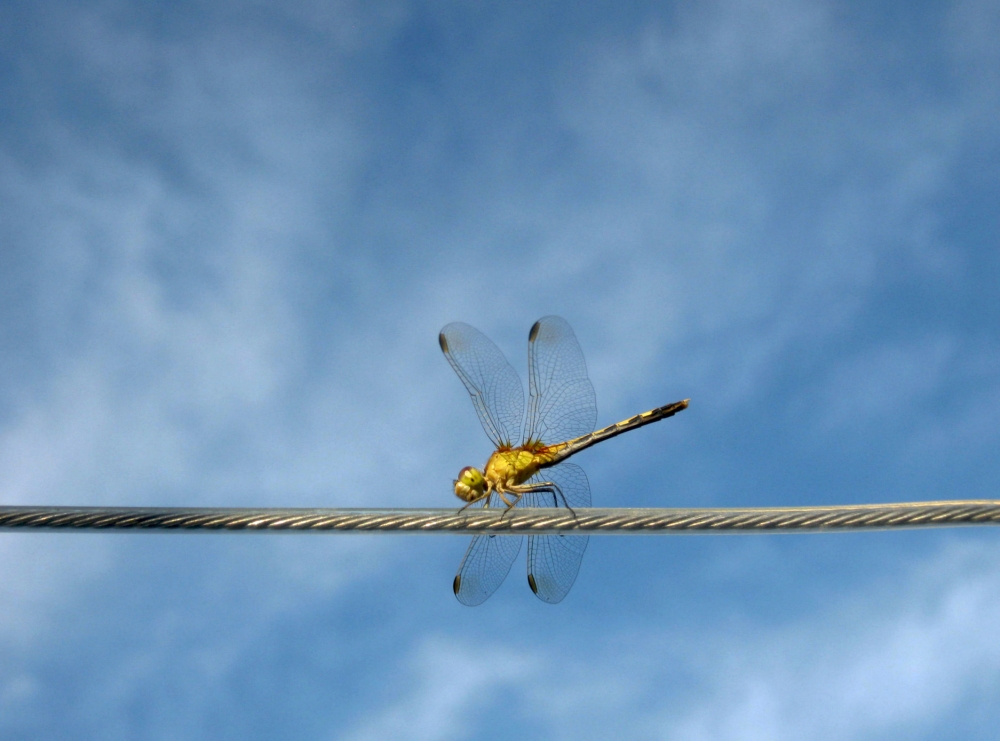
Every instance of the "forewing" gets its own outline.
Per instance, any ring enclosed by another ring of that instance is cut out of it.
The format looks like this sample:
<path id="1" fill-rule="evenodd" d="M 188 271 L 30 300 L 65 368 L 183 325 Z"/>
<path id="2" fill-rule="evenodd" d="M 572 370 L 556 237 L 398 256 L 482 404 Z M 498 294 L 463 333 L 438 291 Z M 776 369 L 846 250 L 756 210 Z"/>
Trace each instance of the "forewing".
<path id="1" fill-rule="evenodd" d="M 546 316 L 534 324 L 530 332 L 528 357 L 529 387 L 528 413 L 523 438 L 524 442 L 531 440 L 552 444 L 575 438 L 593 431 L 597 419 L 596 394 L 588 376 L 584 356 L 573 331 L 565 320 L 556 316 Z"/>
<path id="2" fill-rule="evenodd" d="M 528 536 L 528 554 L 527 558 L 529 585 L 539 599 L 552 604 L 560 602 L 568 593 L 576 580 L 589 537 L 573 535 Z M 591 507 L 591 495 L 589 482 L 585 473 L 579 466 L 566 462 L 544 469 L 531 479 L 529 483 L 536 484 L 548 481 L 556 484 L 562 493 L 534 492 L 523 495 L 519 505 L 533 507 L 564 507 L 567 502 L 572 509 Z"/>
<path id="3" fill-rule="evenodd" d="M 523 536 L 493 535 L 477 535 L 472 540 L 461 563 L 453 585 L 455 595 L 461 603 L 470 606 L 479 605 L 492 595 L 504 581 L 521 547 Z M 493 493 L 491 505 L 495 507 L 506 507 L 499 498 Z"/>
<path id="4" fill-rule="evenodd" d="M 457 321 L 444 327 L 439 336 L 440 346 L 445 356 L 469 392 L 482 425 L 493 442 L 497 447 L 514 445 L 521 430 L 524 412 L 524 393 L 519 376 L 495 344 L 475 328 Z"/>

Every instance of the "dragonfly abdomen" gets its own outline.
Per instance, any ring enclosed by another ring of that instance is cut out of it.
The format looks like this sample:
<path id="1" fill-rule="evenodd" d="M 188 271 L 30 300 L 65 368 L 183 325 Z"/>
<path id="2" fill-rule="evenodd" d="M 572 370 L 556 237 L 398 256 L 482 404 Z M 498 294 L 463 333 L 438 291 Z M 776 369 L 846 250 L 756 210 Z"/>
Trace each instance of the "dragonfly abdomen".
<path id="1" fill-rule="evenodd" d="M 647 411 L 617 423 L 577 438 L 568 441 L 561 446 L 553 446 L 549 449 L 554 453 L 552 462 L 545 465 L 553 465 L 593 445 L 626 432 L 667 418 L 672 416 L 688 407 L 689 399 L 677 402 Z"/>

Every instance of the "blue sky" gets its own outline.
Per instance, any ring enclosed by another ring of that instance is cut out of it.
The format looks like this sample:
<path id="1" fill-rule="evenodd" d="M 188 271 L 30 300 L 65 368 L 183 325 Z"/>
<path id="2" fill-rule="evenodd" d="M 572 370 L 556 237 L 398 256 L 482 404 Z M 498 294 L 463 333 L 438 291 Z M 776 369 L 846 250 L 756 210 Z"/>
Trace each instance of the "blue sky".
<path id="1" fill-rule="evenodd" d="M 997 497 L 1000 397 L 1000 11 L 995 3 L 684 2 L 680 3 L 341 3 L 4 3 L 0 9 L 0 496 L 2 504 L 451 507 L 457 470 L 484 462 L 490 451 L 467 396 L 438 350 L 436 334 L 449 321 L 467 321 L 494 339 L 523 375 L 527 330 L 540 315 L 561 314 L 577 331 L 598 396 L 599 426 L 689 396 L 688 412 L 581 453 L 597 506 L 742 506 Z M 573 592 L 557 607 L 538 602 L 525 585 L 522 556 L 504 586 L 481 608 L 463 608 L 450 592 L 466 538 L 221 535 L 0 534 L 0 736 L 6 739 L 437 739 L 548 738 L 750 739 L 993 738 L 1000 715 L 1000 542 L 990 529 L 928 532 L 783 536 L 592 539 Z"/>

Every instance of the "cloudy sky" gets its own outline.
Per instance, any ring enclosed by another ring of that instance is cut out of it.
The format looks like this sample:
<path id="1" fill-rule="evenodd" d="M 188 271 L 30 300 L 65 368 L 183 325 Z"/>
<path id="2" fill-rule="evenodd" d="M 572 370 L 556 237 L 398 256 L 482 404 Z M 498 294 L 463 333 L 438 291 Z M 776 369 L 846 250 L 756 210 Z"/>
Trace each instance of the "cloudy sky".
<path id="1" fill-rule="evenodd" d="M 600 425 L 689 396 L 688 412 L 581 453 L 597 506 L 743 506 L 997 497 L 1000 388 L 1000 7 L 989 0 L 881 3 L 796 0 L 623 3 L 279 2 L 69 3 L 48 1 L 0 4 L 0 504 L 451 507 L 454 475 L 491 452 L 467 396 L 436 345 L 441 326 L 464 320 L 491 336 L 523 374 L 527 330 L 540 315 L 561 314 L 576 329 L 597 393 Z M 526 587 L 522 555 L 504 586 L 482 607 L 464 608 L 450 592 L 465 537 L 0 533 L 0 736 L 6 739 L 606 739 L 993 739 L 1000 719 L 1000 542 L 997 531 L 971 529 L 904 533 L 592 539 L 575 588 L 561 605 L 542 604 Z"/>

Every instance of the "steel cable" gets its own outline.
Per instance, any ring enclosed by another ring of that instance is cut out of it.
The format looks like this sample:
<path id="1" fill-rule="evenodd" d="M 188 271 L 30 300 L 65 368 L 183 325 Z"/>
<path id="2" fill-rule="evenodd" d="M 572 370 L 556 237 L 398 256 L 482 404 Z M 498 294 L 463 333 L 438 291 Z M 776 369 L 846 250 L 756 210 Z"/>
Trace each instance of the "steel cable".
<path id="1" fill-rule="evenodd" d="M 825 506 L 730 508 L 589 508 L 571 512 L 565 509 L 517 508 L 506 512 L 499 509 L 316 509 L 294 508 L 187 508 L 0 506 L 0 530 L 140 531 L 279 532 L 457 534 L 547 534 L 640 535 L 856 531 L 1000 524 L 1000 501 L 984 500 L 951 501 Z"/>

